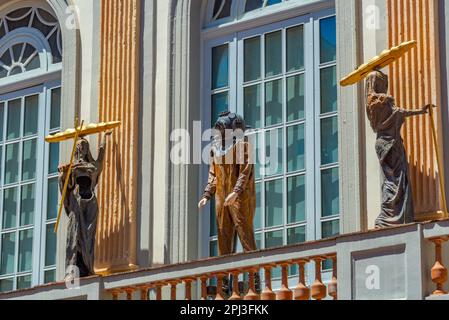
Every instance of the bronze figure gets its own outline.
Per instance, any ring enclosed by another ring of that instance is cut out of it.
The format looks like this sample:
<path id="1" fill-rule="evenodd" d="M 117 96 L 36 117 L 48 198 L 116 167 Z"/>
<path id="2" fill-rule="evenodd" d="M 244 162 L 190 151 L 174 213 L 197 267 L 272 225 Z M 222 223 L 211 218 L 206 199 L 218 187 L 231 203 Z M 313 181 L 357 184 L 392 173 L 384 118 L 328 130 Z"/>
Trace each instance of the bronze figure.
<path id="1" fill-rule="evenodd" d="M 67 231 L 66 254 L 66 271 L 70 267 L 76 266 L 79 270 L 79 276 L 84 277 L 94 275 L 94 252 L 98 210 L 98 205 L 95 191 L 98 181 L 103 169 L 106 147 L 106 138 L 111 135 L 112 131 L 107 131 L 104 136 L 98 152 L 98 157 L 96 160 L 92 157 L 88 141 L 82 137 L 76 142 L 76 150 L 71 175 L 67 177 L 69 165 L 64 165 L 59 168 L 59 184 L 62 193 L 65 180 L 69 178 L 67 193 L 63 204 L 69 220 Z M 67 273 L 66 278 L 71 275 Z"/>
<path id="2" fill-rule="evenodd" d="M 377 70 L 370 73 L 366 80 L 366 112 L 372 128 L 377 135 L 375 149 L 381 165 L 383 178 L 381 212 L 375 223 L 376 228 L 383 228 L 414 222 L 414 214 L 412 192 L 409 174 L 409 170 L 403 140 L 401 136 L 401 129 L 407 117 L 426 114 L 431 106 L 428 105 L 418 110 L 406 110 L 396 106 L 394 98 L 388 94 L 388 76 L 380 71 Z"/>

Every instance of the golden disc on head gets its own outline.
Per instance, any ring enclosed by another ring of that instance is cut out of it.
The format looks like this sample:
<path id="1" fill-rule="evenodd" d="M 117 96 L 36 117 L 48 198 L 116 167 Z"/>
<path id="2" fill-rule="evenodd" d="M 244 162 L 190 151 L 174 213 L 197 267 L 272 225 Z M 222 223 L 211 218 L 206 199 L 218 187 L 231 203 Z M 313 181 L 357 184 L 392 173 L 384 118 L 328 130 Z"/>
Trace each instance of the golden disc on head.
<path id="1" fill-rule="evenodd" d="M 88 135 L 104 132 L 119 127 L 122 123 L 119 121 L 115 121 L 111 122 L 94 124 L 83 125 L 78 136 L 82 137 Z M 45 140 L 49 143 L 56 143 L 75 138 L 76 133 L 76 129 L 72 128 L 59 133 L 52 135 L 47 136 Z"/>
<path id="2" fill-rule="evenodd" d="M 346 86 L 354 84 L 362 80 L 371 72 L 377 69 L 383 68 L 389 65 L 399 59 L 417 45 L 417 41 L 413 40 L 401 44 L 388 50 L 384 50 L 381 54 L 375 57 L 368 62 L 358 67 L 355 71 L 351 73 L 340 81 L 340 86 Z"/>

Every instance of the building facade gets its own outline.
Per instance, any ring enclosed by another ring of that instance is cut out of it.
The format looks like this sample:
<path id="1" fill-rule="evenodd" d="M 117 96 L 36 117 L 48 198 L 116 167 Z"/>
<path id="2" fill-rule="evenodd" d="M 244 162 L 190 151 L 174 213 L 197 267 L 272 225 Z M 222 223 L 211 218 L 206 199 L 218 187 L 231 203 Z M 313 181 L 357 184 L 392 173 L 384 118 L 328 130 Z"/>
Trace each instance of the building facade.
<path id="1" fill-rule="evenodd" d="M 183 282 L 189 288 L 198 274 L 213 274 L 206 280 L 221 281 L 219 271 L 236 272 L 230 265 L 238 264 L 242 277 L 254 261 L 267 274 L 266 264 L 272 266 L 273 290 L 295 285 L 302 268 L 299 259 L 316 263 L 306 267 L 304 281 L 310 284 L 322 274 L 324 283 L 331 283 L 338 276 L 338 291 L 344 299 L 383 297 L 359 287 L 370 261 L 391 273 L 397 284 L 385 298 L 425 298 L 433 293 L 430 272 L 435 261 L 433 244 L 449 235 L 447 221 L 428 222 L 446 218 L 440 176 L 449 187 L 449 162 L 446 158 L 449 148 L 448 70 L 447 32 L 449 7 L 441 0 L 152 0 L 1 0 L 0 5 L 0 234 L 0 291 L 7 297 L 68 298 L 59 286 L 65 275 L 65 215 L 56 235 L 53 230 L 59 203 L 57 167 L 69 159 L 72 142 L 50 145 L 43 141 L 46 135 L 73 127 L 76 116 L 88 123 L 120 120 L 122 124 L 108 146 L 105 168 L 97 190 L 100 206 L 95 267 L 99 277 L 84 281 L 79 297 L 112 298 L 126 291 L 128 298 L 137 294 L 132 282 L 141 286 L 147 295 L 149 288 L 157 290 Z M 429 116 L 407 121 L 403 134 L 411 173 L 416 224 L 393 230 L 371 232 L 380 209 L 382 176 L 374 146 L 376 137 L 366 120 L 363 83 L 343 88 L 338 81 L 361 64 L 384 50 L 408 40 L 418 40 L 417 48 L 387 68 L 391 83 L 390 91 L 399 106 L 413 110 L 433 102 L 436 106 L 437 145 L 443 160 L 439 170 Z M 227 109 L 245 116 L 257 145 L 256 181 L 257 205 L 255 224 L 257 246 L 266 258 L 252 254 L 217 259 L 217 234 L 213 202 L 201 213 L 196 206 L 207 179 L 208 165 L 200 158 L 211 137 L 203 132 L 211 127 L 219 114 Z M 180 143 L 188 153 L 181 162 L 173 161 Z M 398 256 L 398 269 L 390 270 L 387 260 Z M 88 137 L 92 146 L 98 146 L 97 136 Z M 448 259 L 449 249 L 442 245 L 443 259 Z M 189 133 L 187 139 L 177 134 L 182 130 Z M 159 277 L 160 269 L 173 277 Z M 202 272 L 189 274 L 192 265 Z M 379 248 L 369 247 L 373 238 Z M 196 285 L 200 297 L 202 281 Z M 210 257 L 210 263 L 197 262 Z"/>

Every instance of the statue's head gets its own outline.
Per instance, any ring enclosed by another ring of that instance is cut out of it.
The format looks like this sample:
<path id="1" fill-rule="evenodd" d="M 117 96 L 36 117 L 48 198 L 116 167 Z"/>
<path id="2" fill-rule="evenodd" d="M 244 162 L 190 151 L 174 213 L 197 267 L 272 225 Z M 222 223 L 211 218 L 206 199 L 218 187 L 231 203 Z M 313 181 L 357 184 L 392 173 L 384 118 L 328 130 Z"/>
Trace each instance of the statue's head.
<path id="1" fill-rule="evenodd" d="M 366 90 L 367 94 L 373 93 L 382 94 L 387 94 L 389 85 L 388 76 L 379 70 L 375 70 L 369 74 L 366 80 Z"/>
<path id="2" fill-rule="evenodd" d="M 216 145 L 221 144 L 221 148 L 224 150 L 231 146 L 238 140 L 243 140 L 245 132 L 247 128 L 244 119 L 240 115 L 227 111 L 222 113 L 221 113 L 214 127 L 214 140 Z"/>
<path id="3" fill-rule="evenodd" d="M 94 160 L 91 154 L 89 142 L 83 137 L 78 140 L 76 147 L 75 160 L 76 158 L 77 162 L 81 161 L 84 161 L 90 163 L 94 162 Z"/>

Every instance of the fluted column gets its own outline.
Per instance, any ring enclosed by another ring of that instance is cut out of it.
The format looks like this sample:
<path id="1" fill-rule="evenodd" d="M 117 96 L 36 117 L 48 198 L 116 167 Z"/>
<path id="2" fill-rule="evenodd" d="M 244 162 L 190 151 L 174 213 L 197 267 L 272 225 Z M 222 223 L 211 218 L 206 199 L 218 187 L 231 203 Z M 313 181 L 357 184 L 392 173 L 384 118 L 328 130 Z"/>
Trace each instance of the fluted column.
<path id="1" fill-rule="evenodd" d="M 389 47 L 394 46 L 409 40 L 414 40 L 418 41 L 418 47 L 390 66 L 390 92 L 394 97 L 398 106 L 408 109 L 418 108 L 431 103 L 440 107 L 435 112 L 440 152 L 444 157 L 443 153 L 441 108 L 446 107 L 440 105 L 440 76 L 439 65 L 438 0 L 387 0 L 389 32 Z M 442 217 L 443 207 L 437 165 L 429 115 L 409 118 L 404 127 L 403 136 L 409 163 L 416 220 L 423 220 Z"/>
<path id="2" fill-rule="evenodd" d="M 100 122 L 117 120 L 122 122 L 121 127 L 115 131 L 107 147 L 104 169 L 98 187 L 98 199 L 100 210 L 98 219 L 95 267 L 98 273 L 106 274 L 133 269 L 136 264 L 136 223 L 137 173 L 139 134 L 138 122 L 139 116 L 139 79 L 140 69 L 139 65 L 140 39 L 140 0 L 101 0 L 101 56 L 100 79 L 99 116 Z"/>

